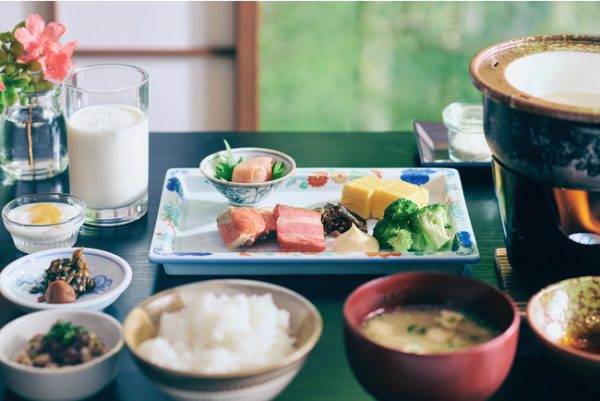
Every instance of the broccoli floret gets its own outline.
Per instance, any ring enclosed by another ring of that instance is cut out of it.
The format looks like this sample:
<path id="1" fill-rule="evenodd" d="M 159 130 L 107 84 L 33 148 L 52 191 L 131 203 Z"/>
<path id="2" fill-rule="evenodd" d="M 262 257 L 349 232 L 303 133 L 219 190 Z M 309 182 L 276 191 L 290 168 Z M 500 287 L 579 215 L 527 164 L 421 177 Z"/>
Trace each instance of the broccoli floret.
<path id="1" fill-rule="evenodd" d="M 379 220 L 374 228 L 373 235 L 378 241 L 382 248 L 391 248 L 396 252 L 406 252 L 412 246 L 412 236 L 409 230 L 403 228 L 396 223 L 389 220 L 382 219 L 384 220 Z"/>
<path id="2" fill-rule="evenodd" d="M 433 204 L 420 209 L 410 217 L 410 230 L 412 234 L 413 242 L 411 249 L 419 251 L 437 251 L 452 241 L 451 234 L 449 229 L 451 226 L 448 220 L 445 206 L 441 204 Z"/>
<path id="3" fill-rule="evenodd" d="M 400 229 L 395 230 L 395 234 L 388 239 L 388 243 L 389 243 L 394 252 L 404 252 L 408 251 L 411 247 L 413 242 L 411 233 L 408 230 L 400 228 Z"/>
<path id="4" fill-rule="evenodd" d="M 399 198 L 391 203 L 384 211 L 384 220 L 393 220 L 399 223 L 403 223 L 407 224 L 409 217 L 418 211 L 419 209 L 418 205 L 414 202 L 410 200 L 402 198 Z"/>

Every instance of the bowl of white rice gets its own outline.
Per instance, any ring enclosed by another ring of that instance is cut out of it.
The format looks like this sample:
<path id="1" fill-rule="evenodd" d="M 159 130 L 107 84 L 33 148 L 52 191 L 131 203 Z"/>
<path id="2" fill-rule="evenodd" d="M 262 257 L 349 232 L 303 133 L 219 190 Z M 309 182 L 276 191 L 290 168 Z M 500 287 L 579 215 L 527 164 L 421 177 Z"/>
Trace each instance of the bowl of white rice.
<path id="1" fill-rule="evenodd" d="M 322 331 L 322 319 L 314 305 L 300 295 L 283 287 L 258 281 L 226 279 L 199 282 L 173 288 L 154 295 L 131 311 L 124 321 L 125 342 L 143 373 L 161 390 L 173 398 L 181 400 L 260 401 L 273 399 L 291 382 L 318 341 Z"/>

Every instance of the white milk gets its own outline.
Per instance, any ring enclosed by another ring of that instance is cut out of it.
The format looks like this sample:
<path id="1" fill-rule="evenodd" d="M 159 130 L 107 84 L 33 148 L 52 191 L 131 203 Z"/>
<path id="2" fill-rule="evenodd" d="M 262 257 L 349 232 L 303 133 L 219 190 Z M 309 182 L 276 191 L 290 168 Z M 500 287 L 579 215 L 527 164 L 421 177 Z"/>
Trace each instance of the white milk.
<path id="1" fill-rule="evenodd" d="M 88 106 L 76 111 L 67 121 L 69 164 L 70 193 L 83 199 L 88 207 L 94 209 L 116 208 L 128 205 L 141 198 L 147 193 L 148 183 L 148 167 L 149 141 L 147 116 L 140 110 L 131 106 L 114 104 Z"/>

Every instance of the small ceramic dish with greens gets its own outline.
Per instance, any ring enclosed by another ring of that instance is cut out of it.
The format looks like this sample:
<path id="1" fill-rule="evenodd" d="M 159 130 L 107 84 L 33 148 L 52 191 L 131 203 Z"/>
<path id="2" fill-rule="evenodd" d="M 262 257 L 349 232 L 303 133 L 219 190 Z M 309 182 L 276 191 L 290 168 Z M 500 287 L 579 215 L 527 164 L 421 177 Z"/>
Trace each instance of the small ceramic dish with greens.
<path id="1" fill-rule="evenodd" d="M 296 164 L 293 158 L 286 154 L 278 151 L 264 148 L 231 148 L 225 140 L 225 150 L 211 154 L 202 160 L 200 164 L 200 170 L 209 183 L 235 206 L 257 206 L 266 199 L 280 186 L 294 174 L 296 169 Z"/>

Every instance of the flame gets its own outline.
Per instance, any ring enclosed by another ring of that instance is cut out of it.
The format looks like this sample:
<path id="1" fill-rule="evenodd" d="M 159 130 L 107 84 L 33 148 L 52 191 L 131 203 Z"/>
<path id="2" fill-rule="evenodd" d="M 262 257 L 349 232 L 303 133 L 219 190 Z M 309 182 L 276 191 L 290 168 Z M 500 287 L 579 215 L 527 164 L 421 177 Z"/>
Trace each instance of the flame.
<path id="1" fill-rule="evenodd" d="M 600 218 L 593 213 L 590 200 L 591 193 L 582 190 L 578 190 L 558 188 L 553 188 L 554 196 L 557 205 L 560 222 L 563 229 L 567 234 L 582 232 L 582 231 L 595 234 L 600 236 Z"/>

